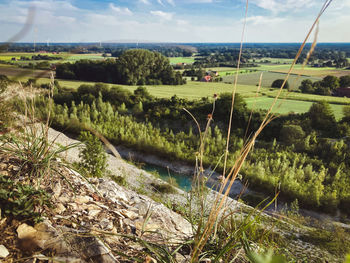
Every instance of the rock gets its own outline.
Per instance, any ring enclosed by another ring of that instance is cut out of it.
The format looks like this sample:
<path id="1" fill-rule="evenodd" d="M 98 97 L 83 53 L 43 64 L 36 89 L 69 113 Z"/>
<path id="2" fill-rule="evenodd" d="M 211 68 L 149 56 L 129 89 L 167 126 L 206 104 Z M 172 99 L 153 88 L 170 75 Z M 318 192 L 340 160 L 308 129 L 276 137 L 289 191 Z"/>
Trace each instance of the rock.
<path id="1" fill-rule="evenodd" d="M 17 229 L 18 238 L 21 239 L 33 239 L 35 237 L 37 230 L 30 226 L 25 223 L 23 224 L 21 224 Z"/>
<path id="2" fill-rule="evenodd" d="M 59 202 L 64 203 L 68 203 L 70 200 L 71 199 L 67 196 L 60 196 L 58 199 Z"/>
<path id="3" fill-rule="evenodd" d="M 66 210 L 65 206 L 61 203 L 59 203 L 55 209 L 54 212 L 57 214 L 61 214 Z"/>
<path id="4" fill-rule="evenodd" d="M 126 217 L 132 220 L 134 220 L 138 218 L 139 216 L 138 214 L 132 211 L 126 210 L 122 209 L 124 210 L 120 210 L 120 213 Z"/>
<path id="5" fill-rule="evenodd" d="M 4 245 L 0 245 L 0 258 L 5 258 L 9 255 L 9 251 L 7 249 Z"/>
<path id="6" fill-rule="evenodd" d="M 101 220 L 99 224 L 100 225 L 102 229 L 107 230 L 112 230 L 113 228 L 113 222 L 112 222 L 109 220 L 105 218 Z"/>
<path id="7" fill-rule="evenodd" d="M 74 201 L 78 204 L 85 204 L 91 201 L 93 201 L 93 198 L 92 198 L 88 196 L 77 196 Z"/>
<path id="8" fill-rule="evenodd" d="M 89 210 L 88 215 L 91 217 L 95 217 L 102 211 L 100 210 Z"/>
<path id="9" fill-rule="evenodd" d="M 61 194 L 62 190 L 62 187 L 60 182 L 57 182 L 53 188 L 53 193 L 54 191 L 53 197 L 57 199 Z"/>

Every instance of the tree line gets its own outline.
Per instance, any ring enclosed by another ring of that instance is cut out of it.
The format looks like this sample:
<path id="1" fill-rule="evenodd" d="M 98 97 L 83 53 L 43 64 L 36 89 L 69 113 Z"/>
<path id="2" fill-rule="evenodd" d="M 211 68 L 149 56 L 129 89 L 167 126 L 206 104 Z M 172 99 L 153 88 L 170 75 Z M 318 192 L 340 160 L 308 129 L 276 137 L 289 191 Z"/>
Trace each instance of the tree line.
<path id="1" fill-rule="evenodd" d="M 168 85 L 180 85 L 185 84 L 186 80 L 182 78 L 181 73 L 174 71 L 168 59 L 159 53 L 140 49 L 126 50 L 118 59 L 107 59 L 103 61 L 80 60 L 75 63 L 65 63 L 57 65 L 56 72 L 57 78 L 110 83 L 132 85 L 159 85 L 163 84 Z"/>

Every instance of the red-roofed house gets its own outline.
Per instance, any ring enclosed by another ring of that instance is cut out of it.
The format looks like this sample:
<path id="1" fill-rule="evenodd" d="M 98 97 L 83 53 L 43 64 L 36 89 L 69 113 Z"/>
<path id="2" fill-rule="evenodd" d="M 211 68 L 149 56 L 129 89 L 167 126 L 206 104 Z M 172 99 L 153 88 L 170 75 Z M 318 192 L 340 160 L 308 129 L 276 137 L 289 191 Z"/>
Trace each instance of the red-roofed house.
<path id="1" fill-rule="evenodd" d="M 212 79 L 213 78 L 209 75 L 207 75 L 203 77 L 201 81 L 204 82 L 210 82 Z"/>

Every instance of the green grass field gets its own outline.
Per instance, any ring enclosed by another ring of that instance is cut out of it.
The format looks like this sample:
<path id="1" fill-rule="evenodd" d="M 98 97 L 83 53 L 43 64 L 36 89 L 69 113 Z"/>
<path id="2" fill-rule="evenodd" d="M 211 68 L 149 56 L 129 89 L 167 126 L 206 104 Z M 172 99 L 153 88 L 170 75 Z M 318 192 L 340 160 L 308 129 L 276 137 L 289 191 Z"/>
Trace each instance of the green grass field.
<path id="1" fill-rule="evenodd" d="M 268 63 L 277 64 L 290 64 L 292 63 L 294 59 L 278 58 L 274 58 L 264 57 L 262 58 L 254 59 L 250 59 L 250 62 L 259 63 L 263 63 L 263 61 L 271 61 Z"/>
<path id="2" fill-rule="evenodd" d="M 94 54 L 75 54 L 64 52 L 63 52 L 59 54 L 31 52 L 33 53 L 28 52 L 30 53 L 0 53 L 0 59 L 1 61 L 10 62 L 16 65 L 41 62 L 46 60 L 24 61 L 20 61 L 19 59 L 23 56 L 29 58 L 30 58 L 34 55 L 44 55 L 52 57 L 62 58 L 64 59 L 53 60 L 47 61 L 51 63 L 66 62 L 74 62 L 83 59 L 96 60 L 100 60 L 104 59 L 103 55 L 98 53 Z M 19 61 L 13 61 L 12 58 L 15 58 Z"/>
<path id="3" fill-rule="evenodd" d="M 258 85 L 260 77 L 260 74 L 263 73 L 262 82 L 262 87 L 271 87 L 271 84 L 277 79 L 284 79 L 287 75 L 283 73 L 267 72 L 253 72 L 255 73 L 240 74 L 239 78 L 238 79 L 238 83 L 242 85 Z M 321 80 L 323 78 L 315 77 L 307 77 L 303 76 L 299 77 L 296 75 L 291 75 L 289 78 L 288 82 L 290 86 L 290 88 L 294 88 L 296 89 L 300 86 L 301 82 L 305 79 L 310 79 L 313 81 Z M 231 82 L 233 83 L 235 77 L 234 73 L 233 75 L 225 76 L 223 77 L 223 81 L 226 82 Z"/>
<path id="4" fill-rule="evenodd" d="M 183 63 L 190 64 L 194 63 L 195 60 L 194 57 L 169 57 L 170 63 L 173 64 Z"/>
<path id="5" fill-rule="evenodd" d="M 286 99 L 286 100 L 280 98 L 273 108 L 273 113 L 283 114 L 287 114 L 292 112 L 297 113 L 302 113 L 306 112 L 311 108 L 312 102 L 292 100 Z M 271 98 L 264 96 L 263 97 L 253 98 L 247 98 L 245 99 L 249 108 L 262 109 L 268 110 L 271 106 L 275 98 Z M 343 112 L 342 112 L 344 105 L 330 104 L 335 116 L 339 121 L 343 116 Z"/>

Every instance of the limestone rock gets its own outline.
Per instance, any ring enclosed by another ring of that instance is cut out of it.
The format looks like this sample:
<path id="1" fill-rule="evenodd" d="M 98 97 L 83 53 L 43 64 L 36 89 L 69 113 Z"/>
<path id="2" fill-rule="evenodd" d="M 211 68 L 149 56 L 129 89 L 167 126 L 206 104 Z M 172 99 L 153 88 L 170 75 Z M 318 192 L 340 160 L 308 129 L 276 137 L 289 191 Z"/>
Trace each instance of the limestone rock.
<path id="1" fill-rule="evenodd" d="M 80 204 L 85 204 L 93 200 L 94 199 L 88 196 L 77 196 L 74 201 L 76 201 L 74 202 L 78 204 L 82 205 Z"/>
<path id="2" fill-rule="evenodd" d="M 37 230 L 30 226 L 25 223 L 23 224 L 21 224 L 17 229 L 18 238 L 21 239 L 33 239 L 35 237 Z"/>
<path id="3" fill-rule="evenodd" d="M 55 213 L 60 215 L 61 214 L 66 210 L 65 206 L 61 203 L 59 203 L 56 207 L 54 211 Z"/>
<path id="4" fill-rule="evenodd" d="M 9 255 L 9 251 L 7 249 L 4 245 L 0 245 L 0 258 L 5 258 Z"/>

